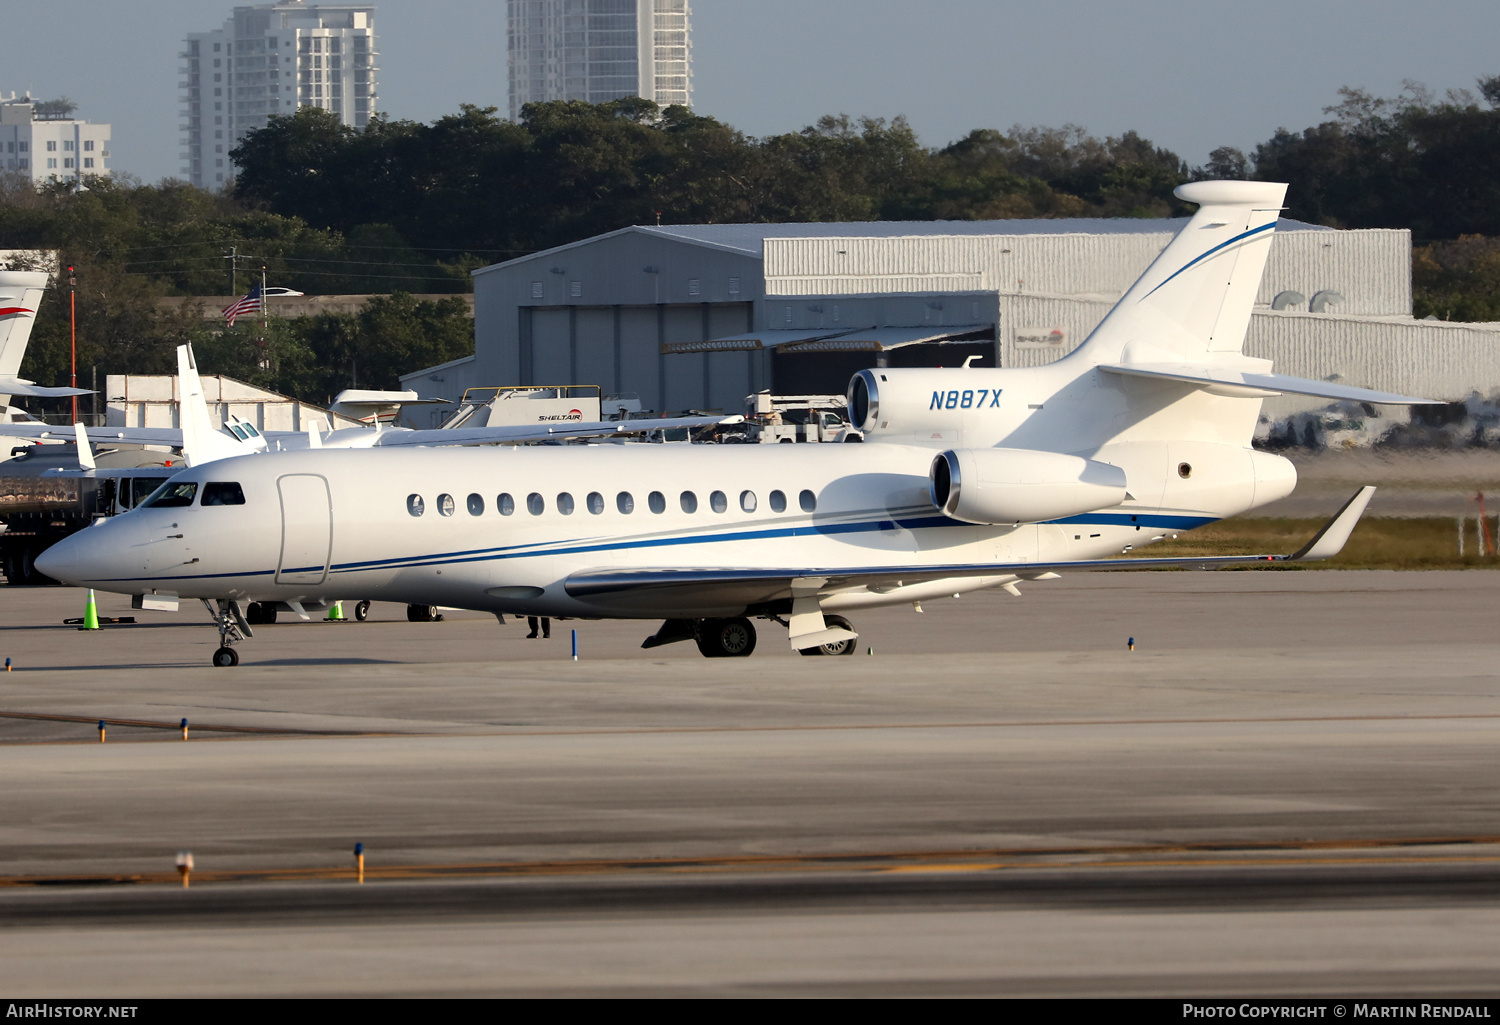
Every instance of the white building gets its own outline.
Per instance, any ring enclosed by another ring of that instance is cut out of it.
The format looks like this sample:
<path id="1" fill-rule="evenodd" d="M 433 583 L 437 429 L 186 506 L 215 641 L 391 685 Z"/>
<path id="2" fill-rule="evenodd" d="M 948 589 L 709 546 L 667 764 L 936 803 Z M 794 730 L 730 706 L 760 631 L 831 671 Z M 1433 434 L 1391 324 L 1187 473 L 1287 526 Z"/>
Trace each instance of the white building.
<path id="1" fill-rule="evenodd" d="M 690 13 L 688 0 L 509 0 L 508 25 L 510 117 L 516 120 L 525 102 L 578 99 L 594 104 L 632 95 L 656 101 L 660 106 L 691 105 Z"/>
<path id="2" fill-rule="evenodd" d="M 229 154 L 248 132 L 265 127 L 271 115 L 290 115 L 303 106 L 314 106 L 336 113 L 346 125 L 363 129 L 376 109 L 377 52 L 372 4 L 309 4 L 296 0 L 279 3 L 238 7 L 220 29 L 188 34 L 182 57 L 183 173 L 195 186 L 217 188 L 234 175 Z"/>
<path id="3" fill-rule="evenodd" d="M 4 171 L 27 174 L 38 184 L 54 179 L 80 182 L 89 175 L 109 175 L 107 164 L 112 127 L 108 124 L 94 124 L 67 116 L 52 116 L 46 112 L 47 106 L 26 95 L 18 99 L 13 93 L 9 98 L 0 98 L 0 158 Z"/>

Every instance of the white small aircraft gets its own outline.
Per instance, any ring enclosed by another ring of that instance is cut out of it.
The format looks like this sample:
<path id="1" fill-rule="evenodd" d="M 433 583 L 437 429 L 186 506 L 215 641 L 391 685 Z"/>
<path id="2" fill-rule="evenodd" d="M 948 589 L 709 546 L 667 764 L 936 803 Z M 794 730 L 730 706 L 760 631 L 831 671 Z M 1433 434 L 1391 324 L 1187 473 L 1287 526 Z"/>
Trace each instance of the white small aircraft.
<path id="1" fill-rule="evenodd" d="M 191 346 L 178 346 L 179 428 L 114 426 L 86 428 L 79 424 L 63 427 L 32 422 L 0 424 L 0 436 L 38 441 L 77 442 L 81 447 L 90 444 L 164 446 L 181 450 L 187 467 L 215 460 L 261 452 L 280 453 L 313 449 L 349 449 L 424 446 L 512 444 L 630 436 L 677 429 L 695 429 L 744 421 L 739 415 L 664 418 L 624 422 L 604 421 L 503 425 L 419 430 L 387 426 L 379 416 L 371 416 L 373 426 L 320 431 L 314 422 L 304 431 L 273 431 L 262 434 L 254 425 L 232 416 L 222 428 L 214 427 Z M 336 398 L 335 409 L 374 411 L 433 401 L 406 398 L 416 393 L 346 391 Z"/>
<path id="2" fill-rule="evenodd" d="M 1176 194 L 1201 208 L 1076 352 L 1052 364 L 1028 369 L 877 369 L 860 371 L 851 382 L 848 407 L 866 443 L 840 446 L 587 445 L 557 447 L 328 449 L 224 459 L 183 472 L 133 512 L 72 535 L 36 560 L 40 571 L 74 585 L 133 594 L 153 593 L 203 598 L 221 634 L 214 665 L 238 664 L 234 643 L 251 634 L 240 610 L 244 601 L 314 602 L 338 594 L 507 614 L 664 620 L 644 646 L 693 639 L 706 657 L 747 656 L 755 647 L 754 617 L 785 623 L 792 648 L 810 654 L 852 653 L 857 635 L 841 611 L 931 599 L 1053 577 L 1059 571 L 1327 559 L 1341 548 L 1374 491 L 1363 487 L 1317 537 L 1295 554 L 1220 558 L 1119 558 L 1123 553 L 1286 496 L 1296 484 L 1292 463 L 1249 446 L 1262 398 L 1282 391 L 1389 404 L 1426 400 L 1280 375 L 1240 352 L 1286 185 L 1216 180 L 1183 185 Z"/>

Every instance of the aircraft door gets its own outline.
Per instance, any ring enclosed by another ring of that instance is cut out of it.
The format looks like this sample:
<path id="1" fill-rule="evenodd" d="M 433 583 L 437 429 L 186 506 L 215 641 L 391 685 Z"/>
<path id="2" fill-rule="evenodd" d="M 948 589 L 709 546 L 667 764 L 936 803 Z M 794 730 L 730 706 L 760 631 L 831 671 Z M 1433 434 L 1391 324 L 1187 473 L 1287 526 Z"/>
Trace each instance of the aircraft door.
<path id="1" fill-rule="evenodd" d="M 318 585 L 326 580 L 330 561 L 332 536 L 331 497 L 326 479 L 319 475 L 297 474 L 282 476 L 278 480 L 282 517 L 282 543 L 279 563 L 275 579 L 278 584 L 301 585 Z"/>

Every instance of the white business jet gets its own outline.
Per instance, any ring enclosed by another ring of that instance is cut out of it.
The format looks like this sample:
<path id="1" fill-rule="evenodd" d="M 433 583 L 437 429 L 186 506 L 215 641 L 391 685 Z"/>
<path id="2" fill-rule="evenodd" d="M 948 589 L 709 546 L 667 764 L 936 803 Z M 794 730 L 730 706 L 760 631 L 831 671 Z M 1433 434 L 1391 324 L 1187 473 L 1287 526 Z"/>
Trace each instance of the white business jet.
<path id="1" fill-rule="evenodd" d="M 1413 403 L 1420 399 L 1280 375 L 1240 352 L 1286 185 L 1218 180 L 1183 185 L 1176 194 L 1201 208 L 1078 350 L 1051 365 L 1022 369 L 877 369 L 861 371 L 850 384 L 850 411 L 866 443 L 834 446 L 599 445 L 471 449 L 403 446 L 229 458 L 183 472 L 138 509 L 61 541 L 37 560 L 39 570 L 72 584 L 133 594 L 152 592 L 204 599 L 221 633 L 214 665 L 236 665 L 235 642 L 250 634 L 240 610 L 246 601 L 312 601 L 335 594 L 510 614 L 664 620 L 645 646 L 691 639 L 709 657 L 749 655 L 755 646 L 754 617 L 786 624 L 791 648 L 811 653 L 852 653 L 857 633 L 840 613 L 1052 577 L 1059 571 L 1312 560 L 1337 553 L 1374 491 L 1362 488 L 1320 534 L 1296 554 L 1234 558 L 1120 558 L 1122 553 L 1287 496 L 1297 480 L 1288 460 L 1249 447 L 1263 396 L 1289 392 L 1381 403 Z"/>

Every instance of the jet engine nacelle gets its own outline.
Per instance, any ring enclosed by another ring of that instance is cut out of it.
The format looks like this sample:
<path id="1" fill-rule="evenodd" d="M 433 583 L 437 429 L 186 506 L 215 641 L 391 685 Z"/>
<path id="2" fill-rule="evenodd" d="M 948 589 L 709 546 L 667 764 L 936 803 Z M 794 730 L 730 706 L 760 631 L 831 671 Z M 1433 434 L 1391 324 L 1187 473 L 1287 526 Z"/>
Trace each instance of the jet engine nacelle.
<path id="1" fill-rule="evenodd" d="M 992 525 L 1041 522 L 1119 505 L 1127 496 L 1125 471 L 1113 465 L 1066 454 L 1020 449 L 993 448 L 944 451 L 934 459 L 930 472 L 931 499 L 934 505 L 949 517 L 969 523 Z"/>
<path id="2" fill-rule="evenodd" d="M 851 380 L 848 394 L 850 421 L 867 436 L 938 436 L 953 438 L 956 431 L 978 431 L 980 436 L 992 436 L 1001 420 L 1002 393 L 1008 383 L 1014 383 L 1016 371 L 988 368 L 878 368 L 859 371 Z"/>

